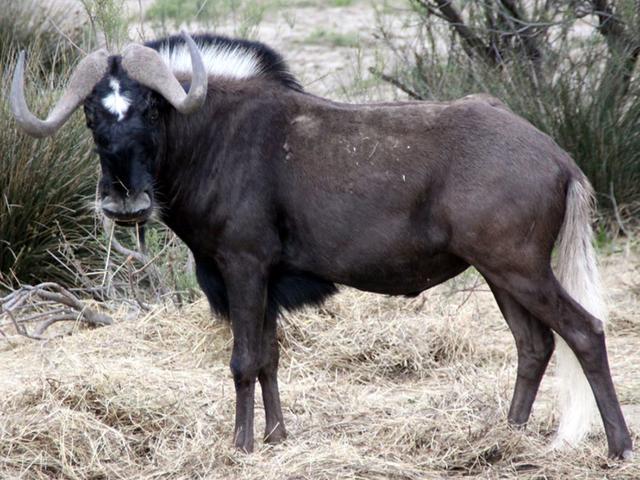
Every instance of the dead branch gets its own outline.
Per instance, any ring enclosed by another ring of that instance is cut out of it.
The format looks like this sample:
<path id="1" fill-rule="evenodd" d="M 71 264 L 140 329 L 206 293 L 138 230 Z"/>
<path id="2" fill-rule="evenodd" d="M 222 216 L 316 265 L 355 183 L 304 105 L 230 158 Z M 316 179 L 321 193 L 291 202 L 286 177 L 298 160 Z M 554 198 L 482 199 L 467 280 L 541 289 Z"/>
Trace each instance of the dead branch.
<path id="1" fill-rule="evenodd" d="M 539 70 L 542 54 L 538 46 L 536 38 L 537 33 L 534 27 L 528 20 L 524 18 L 524 15 L 514 0 L 502 0 L 498 3 L 504 8 L 499 8 L 498 12 L 505 22 L 509 23 L 510 28 L 521 41 L 527 56 L 533 64 L 537 75 L 541 75 Z"/>
<path id="2" fill-rule="evenodd" d="M 102 223 L 105 234 L 109 239 L 109 245 L 107 257 L 107 266 L 110 258 L 110 252 L 112 248 L 117 252 L 126 257 L 125 262 L 127 267 L 128 281 L 136 300 L 144 310 L 149 308 L 137 298 L 133 284 L 133 277 L 138 275 L 146 271 L 154 287 L 158 286 L 161 292 L 165 290 L 162 284 L 162 277 L 160 272 L 154 262 L 165 251 L 166 245 L 158 254 L 153 257 L 147 256 L 144 229 L 137 230 L 137 237 L 140 251 L 136 251 L 128 248 L 121 244 L 114 235 L 114 223 L 105 216 L 102 216 Z M 131 261 L 132 259 L 143 265 L 137 269 L 132 269 Z M 105 266 L 105 277 L 107 273 L 107 269 Z"/>
<path id="3" fill-rule="evenodd" d="M 56 315 L 58 316 L 53 316 L 40 324 L 33 335 L 35 337 L 41 337 L 45 330 L 55 323 L 62 321 L 78 321 L 79 317 L 76 315 Z"/>
<path id="4" fill-rule="evenodd" d="M 369 68 L 370 73 L 391 84 L 397 88 L 404 92 L 412 98 L 418 100 L 425 100 L 425 98 L 395 78 L 388 75 L 384 73 L 373 67 Z"/>
<path id="5" fill-rule="evenodd" d="M 69 310 L 63 308 L 59 308 L 51 311 L 45 311 L 26 316 L 27 317 L 21 317 L 20 324 L 24 325 L 24 324 L 37 322 L 45 319 L 53 315 L 64 313 L 69 313 Z M 14 322 L 5 322 L 0 324 L 0 328 L 10 324 Z M 15 311 L 12 311 L 12 314 L 15 315 Z M 50 302 L 48 302 L 42 302 L 46 304 Z"/>
<path id="6" fill-rule="evenodd" d="M 430 13 L 435 13 L 437 8 L 440 18 L 444 18 L 452 29 L 457 33 L 462 40 L 462 46 L 469 57 L 478 56 L 490 66 L 494 66 L 499 63 L 500 58 L 492 54 L 493 49 L 484 44 L 483 39 L 475 34 L 472 29 L 468 27 L 461 15 L 454 6 L 452 0 L 415 0 Z"/>
<path id="7" fill-rule="evenodd" d="M 131 292 L 140 308 L 144 311 L 149 311 L 150 307 L 142 301 L 142 300 L 139 296 L 134 284 L 132 267 L 131 263 L 131 259 L 127 259 L 127 273 L 128 277 L 129 285 Z"/>
<path id="8" fill-rule="evenodd" d="M 604 88 L 608 88 L 615 95 L 622 96 L 626 95 L 640 52 L 640 44 L 634 36 L 630 34 L 624 23 L 614 11 L 613 6 L 606 0 L 592 0 L 593 13 L 598 17 L 598 30 L 605 38 L 610 55 L 607 65 L 606 70 L 611 78 L 603 83 Z"/>
<path id="9" fill-rule="evenodd" d="M 143 253 L 132 250 L 126 247 L 119 242 L 115 237 L 115 235 L 110 235 L 110 241 L 113 248 L 115 250 L 119 253 L 127 257 L 130 257 L 135 260 L 143 264 L 147 264 L 150 260 L 148 256 Z M 113 227 L 113 222 L 105 216 L 102 217 L 104 231 L 108 233 L 112 231 Z"/>
<path id="10" fill-rule="evenodd" d="M 14 326 L 17 334 L 36 340 L 48 340 L 42 335 L 52 324 L 64 321 L 82 322 L 94 327 L 109 325 L 113 323 L 111 317 L 91 309 L 65 288 L 53 282 L 47 282 L 34 286 L 26 285 L 14 291 L 0 299 L 0 319 L 5 315 L 11 322 L 0 323 L 0 327 L 10 324 Z M 26 325 L 39 322 L 32 334 L 28 331 Z M 3 337 L 7 335 L 3 332 Z"/>
<path id="11" fill-rule="evenodd" d="M 624 26 L 614 14 L 612 5 L 609 5 L 607 0 L 592 0 L 592 4 L 594 9 L 593 13 L 598 16 L 599 26 L 598 28 L 601 34 L 606 37 L 618 37 L 624 35 Z"/>
<path id="12" fill-rule="evenodd" d="M 610 188 L 610 199 L 613 209 L 615 218 L 618 225 L 620 231 L 629 239 L 629 233 L 625 227 L 621 216 L 619 210 L 618 206 L 614 192 L 614 188 L 613 181 L 611 181 L 609 186 Z"/>

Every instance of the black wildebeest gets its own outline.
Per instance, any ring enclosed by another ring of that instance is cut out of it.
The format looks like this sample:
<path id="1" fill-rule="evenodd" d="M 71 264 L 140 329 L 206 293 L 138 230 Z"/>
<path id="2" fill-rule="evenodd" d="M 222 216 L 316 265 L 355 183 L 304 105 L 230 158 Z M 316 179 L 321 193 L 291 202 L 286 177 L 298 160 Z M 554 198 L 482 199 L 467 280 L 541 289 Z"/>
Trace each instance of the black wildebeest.
<path id="1" fill-rule="evenodd" d="M 209 35 L 190 37 L 185 34 L 140 45 L 129 45 L 120 56 L 101 50 L 88 55 L 77 67 L 64 95 L 44 122 L 30 113 L 24 98 L 24 52 L 19 59 L 12 84 L 11 105 L 20 127 L 36 137 L 53 134 L 82 103 L 103 168 L 99 189 L 102 212 L 122 224 L 144 223 L 159 204 L 159 217 L 189 246 L 196 260 L 198 281 L 214 309 L 230 318 L 234 339 L 231 366 L 236 390 L 235 446 L 252 451 L 255 379 L 260 382 L 266 415 L 266 441 L 277 442 L 286 437 L 277 384 L 278 353 L 276 322 L 278 310 L 319 302 L 336 291 L 336 283 L 385 294 L 414 295 L 457 275 L 472 265 L 485 277 L 514 336 L 518 354 L 517 380 L 508 418 L 515 424 L 525 424 L 554 346 L 554 331 L 571 347 L 559 350 L 560 369 L 569 404 L 560 424 L 558 441 L 574 442 L 588 429 L 591 395 L 582 386 L 590 384 L 605 427 L 611 457 L 630 457 L 632 444 L 610 375 L 603 328 L 604 317 L 589 221 L 592 197 L 590 184 L 571 158 L 549 138 L 491 96 L 475 95 L 451 102 L 414 102 L 353 105 L 337 103 L 305 93 L 276 53 L 262 44 Z M 558 278 L 551 269 L 551 254 L 558 243 Z"/>

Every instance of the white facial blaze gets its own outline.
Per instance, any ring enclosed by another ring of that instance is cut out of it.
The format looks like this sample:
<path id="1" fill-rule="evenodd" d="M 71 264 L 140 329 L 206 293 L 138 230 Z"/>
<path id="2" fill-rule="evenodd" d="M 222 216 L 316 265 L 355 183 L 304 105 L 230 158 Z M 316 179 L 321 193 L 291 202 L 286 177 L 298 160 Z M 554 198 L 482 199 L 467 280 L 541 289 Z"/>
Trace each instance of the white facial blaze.
<path id="1" fill-rule="evenodd" d="M 118 80 L 114 78 L 110 78 L 109 84 L 114 91 L 102 99 L 102 104 L 108 111 L 117 116 L 117 120 L 121 121 L 124 117 L 130 105 L 130 100 L 125 96 L 120 93 L 120 84 Z"/>
<path id="2" fill-rule="evenodd" d="M 240 46 L 212 45 L 198 45 L 201 52 L 204 65 L 209 75 L 239 79 L 257 76 L 261 74 L 262 67 L 260 61 L 253 52 Z M 168 47 L 160 48 L 159 53 L 166 63 L 175 73 L 192 73 L 191 61 L 189 51 L 185 44 L 175 45 L 171 51 Z"/>

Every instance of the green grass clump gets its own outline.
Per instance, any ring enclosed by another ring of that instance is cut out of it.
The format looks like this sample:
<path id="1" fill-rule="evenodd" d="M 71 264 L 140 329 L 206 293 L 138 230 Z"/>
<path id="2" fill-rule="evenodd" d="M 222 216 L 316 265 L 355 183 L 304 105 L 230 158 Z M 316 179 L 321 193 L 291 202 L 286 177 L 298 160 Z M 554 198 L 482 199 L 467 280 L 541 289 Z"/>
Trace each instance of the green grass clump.
<path id="1" fill-rule="evenodd" d="M 337 7 L 345 7 L 350 6 L 354 4 L 354 0 L 330 0 L 329 2 L 332 6 Z"/>
<path id="2" fill-rule="evenodd" d="M 52 280 L 64 283 L 72 282 L 75 274 L 73 265 L 62 265 L 59 260 L 70 255 L 90 258 L 97 247 L 88 234 L 93 228 L 94 218 L 91 205 L 94 196 L 97 166 L 84 122 L 77 114 L 52 138 L 36 140 L 19 131 L 10 111 L 7 100 L 4 96 L 0 106 L 0 128 L 4 134 L 0 138 L 0 258 L 0 286 L 14 286 L 21 282 L 33 283 Z M 63 56 L 52 71 L 43 68 L 44 60 L 41 53 L 31 47 L 28 51 L 27 84 L 27 101 L 37 115 L 44 117 L 57 100 L 67 81 L 74 61 Z M 0 84 L 3 91 L 8 92 L 10 88 L 10 75 L 13 71 L 15 54 L 8 53 L 0 65 Z"/>
<path id="3" fill-rule="evenodd" d="M 99 41 L 104 43 L 107 49 L 111 51 L 118 51 L 122 46 L 123 41 L 127 39 L 127 21 L 123 13 L 125 6 L 125 0 L 80 0 L 89 19 L 95 37 L 102 36 Z"/>
<path id="4" fill-rule="evenodd" d="M 178 29 L 183 24 L 189 24 L 196 23 L 209 29 L 214 29 L 228 20 L 234 25 L 236 35 L 247 38 L 254 36 L 256 28 L 261 22 L 265 13 L 270 6 L 275 5 L 276 0 L 272 2 L 256 0 L 156 0 L 146 13 L 146 17 L 151 21 L 155 29 L 165 33 L 173 29 Z"/>
<path id="5" fill-rule="evenodd" d="M 359 39 L 357 33 L 344 33 L 318 28 L 309 34 L 305 41 L 306 43 L 315 44 L 320 44 L 329 45 L 335 47 L 343 47 L 354 48 L 359 46 Z"/>
<path id="6" fill-rule="evenodd" d="M 171 21 L 177 24 L 184 22 L 202 21 L 216 14 L 219 7 L 215 3 L 202 0 L 156 0 L 149 10 L 147 11 L 146 16 L 149 20 L 164 23 Z"/>

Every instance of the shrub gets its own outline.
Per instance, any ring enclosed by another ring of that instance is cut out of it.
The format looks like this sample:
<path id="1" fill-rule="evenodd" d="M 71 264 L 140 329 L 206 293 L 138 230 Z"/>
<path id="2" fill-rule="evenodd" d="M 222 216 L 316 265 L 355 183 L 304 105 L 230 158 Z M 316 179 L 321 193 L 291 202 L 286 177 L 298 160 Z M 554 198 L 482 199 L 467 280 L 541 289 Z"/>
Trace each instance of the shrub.
<path id="1" fill-rule="evenodd" d="M 3 133 L 0 137 L 0 233 L 0 284 L 7 286 L 23 282 L 37 282 L 45 280 L 69 281 L 74 275 L 72 266 L 63 266 L 55 257 L 61 258 L 63 249 L 71 249 L 82 258 L 97 247 L 88 232 L 93 231 L 94 217 L 91 205 L 95 190 L 96 166 L 85 125 L 76 115 L 52 138 L 36 140 L 18 130 L 5 97 L 0 105 L 0 128 Z M 45 62 L 38 47 L 28 49 L 28 77 L 27 100 L 42 117 L 51 108 L 68 78 L 71 61 L 65 55 L 59 56 L 52 72 L 42 67 Z M 0 83 L 3 91 L 8 92 L 16 54 L 10 50 L 0 63 Z"/>

